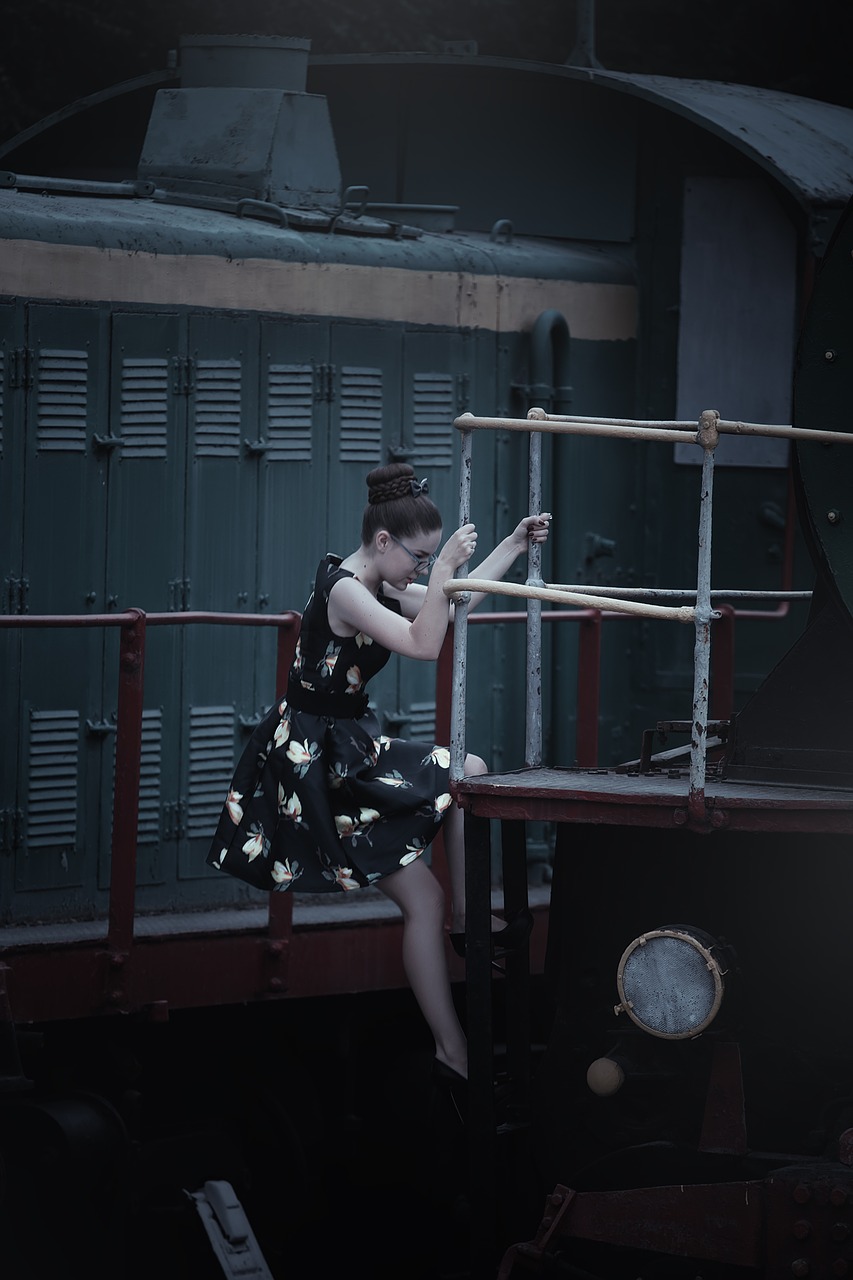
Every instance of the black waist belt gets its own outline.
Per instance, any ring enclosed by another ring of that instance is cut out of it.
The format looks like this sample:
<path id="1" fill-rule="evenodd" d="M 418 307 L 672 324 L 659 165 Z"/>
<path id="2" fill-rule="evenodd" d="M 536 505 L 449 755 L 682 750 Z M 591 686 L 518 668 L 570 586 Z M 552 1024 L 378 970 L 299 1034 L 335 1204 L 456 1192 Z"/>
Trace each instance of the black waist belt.
<path id="1" fill-rule="evenodd" d="M 289 685 L 286 695 L 287 703 L 297 710 L 321 716 L 350 719 L 359 719 L 368 709 L 368 695 L 364 693 L 338 693 L 308 690 L 298 686 Z"/>

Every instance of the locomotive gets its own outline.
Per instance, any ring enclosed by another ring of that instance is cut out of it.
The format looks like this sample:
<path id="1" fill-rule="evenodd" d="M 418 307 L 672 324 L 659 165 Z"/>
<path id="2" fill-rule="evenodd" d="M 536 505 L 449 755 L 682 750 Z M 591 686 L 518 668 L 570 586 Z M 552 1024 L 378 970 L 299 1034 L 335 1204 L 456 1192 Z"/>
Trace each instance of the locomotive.
<path id="1" fill-rule="evenodd" d="M 378 1127 L 367 1061 L 385 1087 L 404 1079 L 419 1099 L 418 1037 L 395 951 L 398 924 L 368 892 L 362 904 L 270 903 L 205 868 L 204 856 L 240 746 L 272 698 L 317 559 L 357 529 L 366 471 L 399 457 L 424 470 L 450 527 L 461 473 L 454 422 L 460 414 L 589 413 L 652 419 L 706 408 L 763 422 L 789 422 L 798 315 L 853 188 L 849 110 L 766 91 L 478 56 L 475 52 L 311 58 L 304 39 L 196 36 L 182 40 L 179 68 L 87 111 L 0 147 L 0 383 L 3 715 L 0 884 L 4 1118 L 2 1204 L 15 1280 L 52 1270 L 59 1256 L 29 1202 L 47 1168 L 80 1266 L 115 1274 L 204 1265 L 173 1251 L 186 1226 L 186 1192 L 218 1181 L 238 1190 L 273 1267 L 292 1263 L 275 1215 L 283 1202 L 300 1218 L 302 1259 L 314 1258 L 327 1198 L 342 1179 L 362 1212 L 375 1191 L 396 1207 L 387 1256 L 368 1255 L 375 1268 L 395 1264 L 423 1224 L 399 1195 L 399 1147 Z M 525 853 L 536 912 L 530 991 L 541 1015 L 543 1089 L 531 1156 L 507 1181 L 512 1239 L 521 1238 L 530 1199 L 607 1154 L 628 1164 L 632 1118 L 589 1111 L 586 1065 L 608 1049 L 606 975 L 631 937 L 689 909 L 713 933 L 713 895 L 696 876 L 687 903 L 661 886 L 685 882 L 681 848 L 649 848 L 647 831 L 627 842 L 654 877 L 632 888 L 624 919 L 609 909 L 604 877 L 627 874 L 605 828 L 581 828 L 582 918 L 566 870 L 566 824 L 531 822 Z M 556 439 L 545 441 L 543 507 L 556 513 L 548 576 L 553 581 L 652 587 L 690 582 L 697 475 L 692 456 Z M 737 647 L 721 717 L 744 711 L 805 626 L 813 578 L 786 445 L 734 439 L 718 455 L 717 587 L 775 593 L 773 606 L 734 607 Z M 594 747 L 579 734 L 581 640 L 569 618 L 545 628 L 545 758 L 606 768 L 632 757 L 650 723 L 683 719 L 692 673 L 691 647 L 679 628 L 605 619 Z M 524 764 L 524 608 L 492 604 L 471 635 L 467 738 L 499 770 Z M 525 451 L 511 431 L 478 441 L 472 514 L 485 540 L 500 537 L 526 506 Z M 427 673 L 390 663 L 376 689 L 389 731 L 434 740 L 446 726 L 445 698 Z M 647 1138 L 675 1129 L 645 1097 L 635 1129 Z M 798 1142 L 769 1107 L 760 1141 L 789 1149 Z M 656 1074 L 693 1098 L 702 1069 Z M 340 1097 L 340 1064 L 355 1063 L 362 1094 Z M 715 889 L 724 905 L 740 872 L 725 859 Z M 404 1133 L 419 1133 L 418 1117 L 391 1088 Z M 831 1039 L 832 1010 L 818 1008 L 808 1034 Z M 128 1259 L 121 1236 L 130 1229 L 139 1254 Z M 453 1268 L 427 1251 L 430 1275 Z M 422 1171 L 403 1166 L 427 1202 Z M 778 836 L 796 866 L 801 845 Z"/>

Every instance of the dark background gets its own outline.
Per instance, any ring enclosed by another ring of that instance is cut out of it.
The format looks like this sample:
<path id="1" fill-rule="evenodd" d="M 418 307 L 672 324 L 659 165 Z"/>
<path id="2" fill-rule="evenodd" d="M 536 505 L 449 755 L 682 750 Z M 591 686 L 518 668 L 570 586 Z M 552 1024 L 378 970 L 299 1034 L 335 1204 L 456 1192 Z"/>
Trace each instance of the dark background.
<path id="1" fill-rule="evenodd" d="M 134 0 L 5 0 L 0 49 L 0 138 L 5 139 L 71 101 L 137 75 L 164 68 L 182 33 L 273 34 L 311 38 L 313 53 L 408 51 L 440 52 L 447 41 L 476 40 L 480 54 L 565 63 L 575 46 L 579 0 Z M 853 0 L 596 0 L 595 56 L 606 69 L 748 83 L 853 107 Z"/>

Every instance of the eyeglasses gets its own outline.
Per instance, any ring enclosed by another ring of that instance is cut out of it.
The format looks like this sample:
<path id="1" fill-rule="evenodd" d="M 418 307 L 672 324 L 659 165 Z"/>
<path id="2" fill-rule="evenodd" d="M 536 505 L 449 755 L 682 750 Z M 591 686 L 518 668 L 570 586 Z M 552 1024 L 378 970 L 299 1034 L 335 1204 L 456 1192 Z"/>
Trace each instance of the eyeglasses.
<path id="1" fill-rule="evenodd" d="M 412 560 L 415 567 L 415 571 L 419 574 L 423 573 L 431 569 L 436 561 L 437 557 L 437 553 L 432 554 L 426 558 L 420 558 L 400 541 L 400 540 L 389 533 L 388 535 L 394 543 L 403 549 Z"/>

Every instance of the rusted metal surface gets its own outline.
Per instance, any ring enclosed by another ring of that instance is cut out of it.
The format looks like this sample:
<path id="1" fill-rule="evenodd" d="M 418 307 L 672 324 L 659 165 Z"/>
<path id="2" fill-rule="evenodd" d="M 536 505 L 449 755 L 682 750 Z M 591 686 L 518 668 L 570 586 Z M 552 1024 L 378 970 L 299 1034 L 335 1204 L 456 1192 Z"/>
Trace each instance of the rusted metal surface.
<path id="1" fill-rule="evenodd" d="M 547 1198 L 539 1228 L 533 1240 L 513 1245 L 504 1256 L 498 1274 L 500 1280 L 508 1280 L 518 1267 L 538 1269 L 574 1239 L 590 1241 L 671 1256 L 755 1269 L 767 1280 L 780 1280 L 787 1276 L 848 1276 L 853 1260 L 851 1195 L 853 1175 L 841 1165 L 816 1162 L 799 1166 L 782 1167 L 763 1179 L 716 1183 L 686 1184 L 596 1192 L 577 1192 L 559 1183 Z"/>
<path id="2" fill-rule="evenodd" d="M 687 827 L 696 831 L 730 830 L 853 833 L 853 790 L 757 784 L 713 777 L 706 782 L 704 820 L 693 822 L 688 811 L 688 780 L 685 773 L 636 775 L 605 769 L 538 768 L 464 779 L 456 786 L 461 807 L 481 817 L 576 823 L 605 823 L 623 826 Z"/>
<path id="3" fill-rule="evenodd" d="M 114 966 L 106 937 L 71 940 L 71 926 L 53 926 L 49 941 L 33 942 L 22 927 L 18 941 L 8 941 L 14 930 L 3 930 L 6 941 L 0 944 L 0 998 L 8 989 L 9 1018 L 19 1023 L 85 1018 L 112 1013 L 148 1012 L 152 1018 L 166 1018 L 169 1010 L 199 1008 L 281 998 L 294 999 L 395 990 L 407 987 L 401 959 L 402 920 L 396 909 L 360 910 L 350 901 L 333 913 L 325 903 L 314 911 L 296 908 L 296 925 L 288 933 L 286 920 L 278 917 L 294 904 L 292 895 L 274 894 L 271 914 L 265 906 L 250 910 L 197 912 L 180 933 L 169 919 L 137 920 L 134 945 L 124 966 Z M 535 921 L 530 946 L 530 972 L 544 972 L 548 907 L 543 895 L 532 907 Z M 465 964 L 448 948 L 448 964 L 453 982 L 464 980 Z M 493 971 L 489 981 L 505 981 Z"/>

